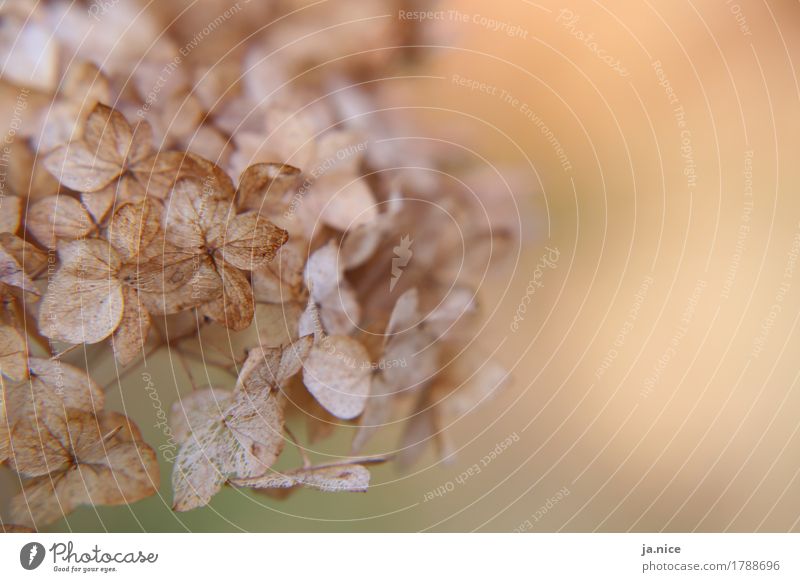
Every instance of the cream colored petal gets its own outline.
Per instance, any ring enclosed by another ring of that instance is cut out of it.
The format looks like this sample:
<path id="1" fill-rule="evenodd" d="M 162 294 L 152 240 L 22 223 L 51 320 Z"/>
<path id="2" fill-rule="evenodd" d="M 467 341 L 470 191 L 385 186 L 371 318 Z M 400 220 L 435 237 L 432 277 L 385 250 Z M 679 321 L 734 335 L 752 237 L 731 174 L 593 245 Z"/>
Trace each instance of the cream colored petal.
<path id="1" fill-rule="evenodd" d="M 370 392 L 371 376 L 371 365 L 367 351 L 358 341 L 346 336 L 327 336 L 317 341 L 303 364 L 303 381 L 309 391 L 324 408 L 341 419 L 351 419 L 360 415 L 363 411 Z"/>

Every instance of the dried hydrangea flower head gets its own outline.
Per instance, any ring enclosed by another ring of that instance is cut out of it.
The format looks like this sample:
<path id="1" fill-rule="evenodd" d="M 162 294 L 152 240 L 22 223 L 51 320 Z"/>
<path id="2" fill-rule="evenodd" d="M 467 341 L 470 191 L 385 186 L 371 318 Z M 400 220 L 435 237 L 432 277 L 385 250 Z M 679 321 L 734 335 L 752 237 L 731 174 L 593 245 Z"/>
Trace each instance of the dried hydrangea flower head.
<path id="1" fill-rule="evenodd" d="M 478 314 L 476 290 L 510 229 L 440 181 L 416 178 L 403 182 L 380 165 L 414 166 L 425 155 L 433 165 L 442 161 L 435 149 L 367 146 L 391 131 L 386 123 L 365 123 L 359 112 L 380 109 L 384 93 L 349 81 L 406 63 L 412 52 L 378 50 L 390 38 L 408 41 L 415 32 L 384 20 L 361 35 L 337 31 L 265 61 L 268 52 L 314 24 L 302 10 L 292 27 L 282 22 L 242 44 L 247 22 L 227 26 L 215 46 L 222 52 L 229 34 L 237 48 L 218 60 L 208 44 L 195 52 L 179 25 L 161 35 L 158 17 L 168 18 L 173 6 L 138 14 L 134 37 L 127 28 L 134 2 L 120 2 L 89 35 L 91 15 L 70 3 L 7 3 L 1 8 L 0 53 L 14 58 L 2 75 L 2 92 L 27 95 L 28 112 L 12 151 L 16 178 L 0 195 L 0 461 L 19 474 L 22 487 L 9 506 L 11 521 L 21 527 L 43 527 L 79 506 L 129 504 L 160 491 L 158 457 L 130 418 L 106 409 L 104 390 L 94 377 L 113 366 L 116 385 L 132 370 L 147 371 L 147 357 L 163 349 L 185 369 L 171 408 L 168 430 L 176 445 L 169 497 L 176 512 L 204 506 L 226 485 L 273 494 L 306 487 L 328 492 L 360 492 L 369 488 L 371 466 L 394 457 L 411 463 L 432 441 L 447 455 L 446 428 L 497 391 L 508 379 L 502 367 L 460 355 L 471 346 Z M 308 445 L 343 425 L 352 427 L 353 444 L 335 460 L 310 458 Z M 382 425 L 399 418 L 405 426 L 397 449 L 360 457 Z M 346 2 L 337 5 L 355 18 L 387 10 L 394 2 Z M 341 50 L 376 48 L 318 71 L 315 67 L 330 60 L 331 42 Z M 300 451 L 301 466 L 281 465 L 286 449 Z M 295 438 L 291 426 L 306 421 L 309 443 Z M 274 2 L 267 10 L 293 9 L 295 2 Z"/>

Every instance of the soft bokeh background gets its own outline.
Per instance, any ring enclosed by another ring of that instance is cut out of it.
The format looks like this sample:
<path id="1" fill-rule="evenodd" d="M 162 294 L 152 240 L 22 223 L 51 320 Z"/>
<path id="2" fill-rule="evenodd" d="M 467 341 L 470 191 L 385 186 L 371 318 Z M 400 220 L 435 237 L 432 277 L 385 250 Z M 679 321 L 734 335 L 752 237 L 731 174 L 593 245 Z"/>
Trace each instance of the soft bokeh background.
<path id="1" fill-rule="evenodd" d="M 175 516 L 169 510 L 168 465 L 164 464 L 164 496 L 126 507 L 81 510 L 54 529 L 177 531 L 473 531 L 783 531 L 800 529 L 800 401 L 797 323 L 800 312 L 800 224 L 799 181 L 800 93 L 795 65 L 800 56 L 800 8 L 795 1 L 745 2 L 506 1 L 450 0 L 437 7 L 444 19 L 429 22 L 424 45 L 424 78 L 395 81 L 399 100 L 450 131 L 446 138 L 473 150 L 513 182 L 525 247 L 508 271 L 488 280 L 481 293 L 489 317 L 480 341 L 513 370 L 514 384 L 487 406 L 474 411 L 451 428 L 460 453 L 449 463 L 440 463 L 432 451 L 407 473 L 387 465 L 374 470 L 373 488 L 363 496 L 303 491 L 284 501 L 226 489 L 205 509 Z M 161 435 L 146 422 L 153 413 L 135 374 L 110 397 L 108 408 L 125 407 L 155 445 Z M 207 3 L 175 2 L 161 19 L 189 39 L 213 12 Z M 372 448 L 376 451 L 391 449 L 397 437 L 391 426 Z M 252 31 L 262 26 L 257 5 L 242 12 Z M 172 381 L 169 359 L 163 355 L 161 381 L 168 395 Z M 203 50 L 223 51 L 233 40 L 221 37 L 204 43 Z M 515 332 L 511 324 L 526 293 L 531 299 Z M 343 431 L 324 450 L 342 450 L 351 434 Z M 480 461 L 510 436 L 512 444 L 485 464 Z M 333 9 L 319 26 L 329 26 L 348 16 Z M 472 90 L 453 81 L 454 76 L 487 85 Z M 559 258 L 536 271 L 542 255 Z M 2 473 L 3 487 L 14 487 L 10 474 Z M 476 462 L 481 470 L 460 479 Z M 331 0 L 308 11 L 337 5 Z"/>

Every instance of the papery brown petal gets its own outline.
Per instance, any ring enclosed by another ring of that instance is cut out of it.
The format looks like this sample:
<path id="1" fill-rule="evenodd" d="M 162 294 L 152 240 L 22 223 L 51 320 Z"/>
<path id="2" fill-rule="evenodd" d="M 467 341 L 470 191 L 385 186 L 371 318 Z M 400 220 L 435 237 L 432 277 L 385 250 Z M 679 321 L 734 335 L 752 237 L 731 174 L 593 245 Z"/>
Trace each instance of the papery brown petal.
<path id="1" fill-rule="evenodd" d="M 201 432 L 209 429 L 224 417 L 224 411 L 228 409 L 233 401 L 233 391 L 208 388 L 203 390 L 193 391 L 185 395 L 181 395 L 171 406 L 169 421 L 173 436 L 177 443 L 182 444 L 189 440 L 193 432 Z"/>
<path id="2" fill-rule="evenodd" d="M 43 414 L 37 417 L 28 417 L 15 423 L 10 430 L 10 443 L 9 466 L 24 477 L 37 477 L 57 472 L 71 463 L 72 455 L 71 436 L 67 425 L 68 421 L 66 411 L 62 410 L 59 414 Z"/>
<path id="3" fill-rule="evenodd" d="M 229 477 L 250 477 L 264 472 L 277 458 L 283 446 L 283 411 L 276 394 L 269 390 L 248 392 L 240 391 L 235 394 L 211 390 L 194 393 L 173 405 L 171 422 L 175 436 L 182 444 L 173 470 L 174 510 L 184 511 L 205 505 Z"/>
<path id="4" fill-rule="evenodd" d="M 305 486 L 328 492 L 366 492 L 369 486 L 370 473 L 364 466 L 357 464 L 341 464 L 337 465 L 303 468 L 282 472 L 271 472 L 263 476 L 249 479 L 241 479 L 232 481 L 235 485 L 243 487 L 264 488 L 289 488 L 297 486 Z"/>
<path id="5" fill-rule="evenodd" d="M 119 254 L 123 261 L 141 260 L 159 253 L 163 245 L 161 239 L 161 217 L 163 209 L 160 203 L 156 200 L 145 199 L 138 202 L 124 204 L 117 208 L 109 224 L 107 234 L 108 240 Z"/>
<path id="6" fill-rule="evenodd" d="M 307 356 L 313 343 L 313 336 L 305 336 L 291 344 L 277 348 L 271 348 L 257 347 L 250 350 L 248 356 L 239 373 L 237 384 L 237 390 L 251 391 L 256 390 L 278 390 L 283 384 L 300 371 L 303 361 Z"/>
<path id="7" fill-rule="evenodd" d="M 233 208 L 232 202 L 228 199 L 220 196 L 218 192 L 206 182 L 193 178 L 182 178 L 177 181 L 172 189 L 165 211 L 164 224 L 168 239 L 174 244 L 183 248 L 203 248 L 208 240 L 207 234 L 212 231 L 217 232 L 225 229 L 229 222 Z"/>
<path id="8" fill-rule="evenodd" d="M 0 199 L 0 232 L 7 233 L 16 233 L 19 227 L 21 221 L 22 215 L 23 199 L 17 196 L 5 196 Z"/>
<path id="9" fill-rule="evenodd" d="M 65 74 L 60 88 L 62 93 L 73 101 L 82 103 L 88 102 L 93 109 L 98 101 L 109 101 L 110 95 L 109 80 L 96 65 L 88 61 L 74 61 L 70 65 Z"/>
<path id="10" fill-rule="evenodd" d="M 223 292 L 221 296 L 201 306 L 201 311 L 204 315 L 234 331 L 240 331 L 246 328 L 252 323 L 254 315 L 254 300 L 250 284 L 245 274 L 237 268 L 218 261 L 218 272 L 222 279 Z"/>
<path id="11" fill-rule="evenodd" d="M 205 186 L 206 190 L 217 198 L 232 201 L 234 197 L 234 190 L 232 181 L 225 171 L 215 164 L 200 156 L 189 152 L 168 151 L 157 153 L 136 164 L 131 169 L 147 187 L 148 194 L 163 199 L 168 195 L 173 185 L 180 179 L 187 178 L 192 179 Z"/>
<path id="12" fill-rule="evenodd" d="M 139 300 L 137 293 L 131 287 L 125 287 L 123 291 L 124 297 L 124 309 L 121 321 L 117 329 L 112 336 L 112 345 L 117 360 L 123 367 L 143 355 L 143 349 L 150 327 L 150 316 Z"/>
<path id="13" fill-rule="evenodd" d="M 227 479 L 214 464 L 211 459 L 212 451 L 206 452 L 206 448 L 213 445 L 191 441 L 180 449 L 175 461 L 172 476 L 173 502 L 172 509 L 179 512 L 187 511 L 207 505 L 215 494 L 219 492 Z"/>
<path id="14" fill-rule="evenodd" d="M 86 371 L 56 360 L 32 357 L 29 361 L 30 379 L 25 383 L 15 387 L 8 392 L 8 416 L 12 425 L 19 421 L 41 416 L 58 418 L 62 417 L 65 408 L 90 412 L 99 412 L 104 407 L 104 393 Z"/>
<path id="15" fill-rule="evenodd" d="M 214 245 L 219 248 L 217 252 L 226 262 L 242 270 L 252 270 L 272 261 L 280 248 L 288 239 L 288 233 L 255 212 L 248 212 L 237 216 L 227 224 L 225 230 L 220 232 L 211 240 Z"/>
<path id="16" fill-rule="evenodd" d="M 223 282 L 214 262 L 209 256 L 187 253 L 180 250 L 168 247 L 162 253 L 139 265 L 127 265 L 122 269 L 121 278 L 129 285 L 137 289 L 140 299 L 150 314 L 174 314 L 206 303 L 220 297 L 223 291 Z"/>
<path id="17" fill-rule="evenodd" d="M 35 273 L 42 268 L 46 260 L 44 253 L 29 243 L 10 233 L 2 232 L 0 236 L 0 283 L 4 286 L 16 287 L 35 295 L 41 295 L 33 280 L 29 277 L 29 273 Z"/>
<path id="18" fill-rule="evenodd" d="M 328 336 L 317 341 L 303 364 L 303 381 L 309 391 L 323 407 L 336 416 L 343 419 L 354 419 L 363 412 L 370 391 L 371 377 L 371 365 L 367 351 L 358 341 L 346 336 Z"/>
<path id="19" fill-rule="evenodd" d="M 28 377 L 27 353 L 27 346 L 25 340 L 20 332 L 13 327 L 5 325 L 0 325 L 0 373 L 6 377 L 13 381 L 22 381 Z"/>
<path id="20" fill-rule="evenodd" d="M 304 301 L 303 286 L 303 276 L 306 256 L 304 243 L 290 240 L 282 246 L 273 260 L 252 272 L 252 284 L 256 300 L 265 303 L 283 303 L 289 301 Z"/>
<path id="21" fill-rule="evenodd" d="M 85 208 L 91 215 L 94 219 L 96 223 L 101 224 L 108 214 L 114 204 L 116 197 L 116 183 L 113 183 L 98 191 L 89 193 L 84 192 L 80 196 Z"/>
<path id="22" fill-rule="evenodd" d="M 39 315 L 39 330 L 47 337 L 71 343 L 95 343 L 109 336 L 120 323 L 124 307 L 121 282 L 117 279 L 119 259 L 112 247 L 105 241 L 91 239 L 66 243 L 58 248 L 62 266 L 49 282 L 47 290 L 42 300 Z"/>
<path id="23" fill-rule="evenodd" d="M 133 142 L 133 131 L 130 125 L 121 113 L 103 104 L 97 104 L 87 118 L 83 133 L 83 139 L 89 151 L 93 152 L 98 158 L 117 165 L 120 169 L 124 166 Z M 77 190 L 87 190 L 79 188 Z"/>
<path id="24" fill-rule="evenodd" d="M 301 171 L 297 168 L 286 164 L 276 163 L 258 163 L 248 167 L 241 175 L 237 192 L 237 205 L 243 209 L 260 211 L 271 204 L 271 200 L 279 200 L 292 189 L 296 186 Z"/>
<path id="25" fill-rule="evenodd" d="M 59 239 L 68 240 L 74 240 L 87 237 L 94 229 L 95 225 L 92 218 L 79 201 L 69 196 L 62 195 L 47 197 L 35 203 L 29 210 L 26 217 L 26 227 L 40 244 L 52 249 L 56 247 Z"/>
<path id="26" fill-rule="evenodd" d="M 78 464 L 68 463 L 50 474 L 39 477 L 23 484 L 23 491 L 11 500 L 11 515 L 20 523 L 41 526 L 56 520 L 82 505 L 120 505 L 132 503 L 156 493 L 159 481 L 159 472 L 155 451 L 142 441 L 131 441 L 115 435 L 109 438 L 99 431 L 107 423 L 100 417 L 85 413 L 69 412 L 67 418 L 67 435 L 59 434 L 63 441 L 72 445 L 72 453 Z"/>
<path id="27" fill-rule="evenodd" d="M 150 156 L 153 150 L 153 132 L 149 123 L 145 121 L 140 121 L 133 130 L 133 138 L 127 156 L 127 163 L 134 166 L 143 161 Z"/>
<path id="28" fill-rule="evenodd" d="M 44 164 L 48 171 L 65 186 L 80 192 L 95 192 L 101 190 L 118 177 L 122 171 L 121 163 L 103 159 L 83 142 L 71 142 L 54 150 L 44 158 Z"/>

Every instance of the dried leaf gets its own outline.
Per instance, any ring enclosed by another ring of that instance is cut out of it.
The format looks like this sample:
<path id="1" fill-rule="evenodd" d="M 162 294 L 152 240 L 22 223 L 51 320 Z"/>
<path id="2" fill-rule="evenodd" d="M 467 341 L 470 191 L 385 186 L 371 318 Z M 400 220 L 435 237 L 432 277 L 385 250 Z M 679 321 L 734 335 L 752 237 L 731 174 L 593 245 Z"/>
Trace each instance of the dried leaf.
<path id="1" fill-rule="evenodd" d="M 303 368 L 303 381 L 310 392 L 324 408 L 339 418 L 346 419 L 355 418 L 363 412 L 370 391 L 371 365 L 367 351 L 358 341 L 346 336 L 327 336 L 316 343 L 305 360 Z"/>

